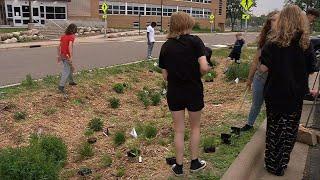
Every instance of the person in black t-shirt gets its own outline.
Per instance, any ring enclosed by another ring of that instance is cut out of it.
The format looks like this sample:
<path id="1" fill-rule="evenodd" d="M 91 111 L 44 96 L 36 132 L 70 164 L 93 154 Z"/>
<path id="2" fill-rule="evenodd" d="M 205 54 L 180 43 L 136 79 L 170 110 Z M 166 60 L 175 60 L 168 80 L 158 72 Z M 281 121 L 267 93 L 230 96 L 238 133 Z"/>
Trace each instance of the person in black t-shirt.
<path id="1" fill-rule="evenodd" d="M 289 5 L 282 10 L 277 23 L 275 34 L 271 36 L 270 41 L 263 47 L 260 59 L 261 63 L 260 69 L 263 73 L 268 71 L 268 77 L 265 85 L 264 94 L 267 112 L 267 129 L 266 138 L 265 165 L 268 172 L 278 176 L 283 176 L 289 162 L 290 156 L 296 140 L 299 126 L 302 109 L 304 95 L 309 92 L 308 83 L 308 76 L 315 69 L 313 61 L 314 57 L 310 43 L 309 36 L 308 22 L 306 17 L 298 6 L 294 5 Z"/>
<path id="2" fill-rule="evenodd" d="M 237 33 L 236 36 L 236 41 L 230 54 L 228 57 L 230 60 L 235 60 L 236 63 L 240 63 L 240 59 L 243 45 L 245 44 L 245 40 L 243 38 L 241 33 Z"/>
<path id="3" fill-rule="evenodd" d="M 183 170 L 184 136 L 185 109 L 188 109 L 191 127 L 191 157 L 192 159 L 190 169 L 191 172 L 196 172 L 206 167 L 206 162 L 198 159 L 199 146 L 200 140 L 200 123 L 201 111 L 204 107 L 204 102 L 203 85 L 201 80 L 201 76 L 207 73 L 210 69 L 210 68 L 207 62 L 205 48 L 204 44 L 199 37 L 190 35 L 190 33 L 194 25 L 194 21 L 192 17 L 183 12 L 173 13 L 170 19 L 170 30 L 167 41 L 162 46 L 159 58 L 159 66 L 162 70 L 163 78 L 168 81 L 167 100 L 168 105 L 173 117 L 175 133 L 176 159 L 176 164 L 172 166 L 172 170 L 176 176 L 183 176 Z"/>

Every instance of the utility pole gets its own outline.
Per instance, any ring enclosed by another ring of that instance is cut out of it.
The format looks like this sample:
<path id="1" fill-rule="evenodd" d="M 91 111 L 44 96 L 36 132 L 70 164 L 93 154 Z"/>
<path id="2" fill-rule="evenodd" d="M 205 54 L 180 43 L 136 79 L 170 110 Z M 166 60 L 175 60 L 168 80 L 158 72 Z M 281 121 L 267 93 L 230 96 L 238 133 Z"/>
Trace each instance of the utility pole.
<path id="1" fill-rule="evenodd" d="M 161 0 L 161 32 L 163 32 L 163 0 Z"/>

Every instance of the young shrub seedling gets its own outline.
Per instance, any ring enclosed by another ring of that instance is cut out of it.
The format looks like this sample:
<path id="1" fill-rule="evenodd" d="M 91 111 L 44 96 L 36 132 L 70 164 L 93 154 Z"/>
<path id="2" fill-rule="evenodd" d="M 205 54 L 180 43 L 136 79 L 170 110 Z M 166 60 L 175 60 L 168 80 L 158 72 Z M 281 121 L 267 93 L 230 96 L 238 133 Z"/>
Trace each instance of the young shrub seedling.
<path id="1" fill-rule="evenodd" d="M 226 77 L 228 81 L 233 81 L 237 78 L 239 78 L 241 80 L 246 80 L 248 76 L 250 68 L 250 65 L 247 63 L 243 63 L 239 64 L 231 64 L 229 67 L 227 72 L 226 73 Z"/>
<path id="2" fill-rule="evenodd" d="M 18 111 L 20 112 L 15 112 L 14 115 L 14 119 L 17 121 L 21 121 L 26 119 L 27 115 L 26 111 Z"/>
<path id="3" fill-rule="evenodd" d="M 21 84 L 24 88 L 25 87 L 29 89 L 34 88 L 38 85 L 37 84 L 32 78 L 30 74 L 28 74 L 27 76 L 26 74 L 26 79 L 21 82 Z"/>
<path id="4" fill-rule="evenodd" d="M 114 136 L 113 141 L 116 146 L 119 146 L 125 143 L 126 139 L 125 137 L 125 133 L 123 131 L 119 131 L 117 132 L 116 132 Z"/>
<path id="5" fill-rule="evenodd" d="M 80 160 L 86 159 L 93 156 L 94 154 L 94 152 L 92 146 L 87 142 L 82 143 L 79 147 L 78 152 Z"/>
<path id="6" fill-rule="evenodd" d="M 161 101 L 161 96 L 162 98 L 161 93 L 157 92 L 152 92 L 154 93 L 150 93 L 150 98 L 152 102 L 152 105 L 155 106 L 159 105 Z"/>
<path id="7" fill-rule="evenodd" d="M 144 130 L 144 134 L 147 139 L 152 139 L 156 137 L 157 133 L 157 129 L 154 125 L 150 124 L 149 124 L 145 126 Z"/>
<path id="8" fill-rule="evenodd" d="M 125 174 L 125 168 L 123 167 L 120 167 L 118 170 L 117 168 L 116 177 L 123 177 Z"/>
<path id="9" fill-rule="evenodd" d="M 94 131 L 101 131 L 103 128 L 103 121 L 99 118 L 94 118 L 89 122 L 88 127 Z"/>
<path id="10" fill-rule="evenodd" d="M 113 86 L 114 91 L 120 94 L 124 93 L 125 88 L 125 84 L 121 83 L 118 83 Z"/>
<path id="11" fill-rule="evenodd" d="M 109 99 L 109 103 L 111 108 L 115 109 L 120 107 L 120 99 L 113 97 Z"/>
<path id="12" fill-rule="evenodd" d="M 57 112 L 57 109 L 53 107 L 49 107 L 47 108 L 43 111 L 44 116 L 45 115 L 48 116 L 52 115 Z"/>
<path id="13" fill-rule="evenodd" d="M 104 168 L 110 167 L 112 164 L 112 159 L 110 155 L 105 154 L 105 155 L 102 156 L 101 161 L 101 166 Z"/>

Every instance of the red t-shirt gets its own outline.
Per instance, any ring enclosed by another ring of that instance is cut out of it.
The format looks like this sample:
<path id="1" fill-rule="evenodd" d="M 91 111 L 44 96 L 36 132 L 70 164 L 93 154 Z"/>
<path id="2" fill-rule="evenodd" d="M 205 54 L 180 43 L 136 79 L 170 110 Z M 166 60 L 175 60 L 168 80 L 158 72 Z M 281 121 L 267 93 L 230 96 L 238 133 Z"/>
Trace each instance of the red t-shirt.
<path id="1" fill-rule="evenodd" d="M 63 35 L 62 37 L 61 35 L 60 44 L 60 54 L 65 57 L 70 57 L 71 55 L 70 56 L 70 51 L 69 46 L 71 41 L 73 43 L 75 39 L 75 36 L 73 35 Z"/>

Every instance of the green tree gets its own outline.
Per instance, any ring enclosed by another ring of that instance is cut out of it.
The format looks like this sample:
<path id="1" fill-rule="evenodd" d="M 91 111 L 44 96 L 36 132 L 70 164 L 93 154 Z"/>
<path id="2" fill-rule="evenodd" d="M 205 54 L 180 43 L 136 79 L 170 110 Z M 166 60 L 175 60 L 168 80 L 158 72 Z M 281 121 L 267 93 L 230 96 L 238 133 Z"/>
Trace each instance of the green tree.
<path id="1" fill-rule="evenodd" d="M 229 18 L 231 23 L 232 29 L 232 31 L 234 31 L 234 27 L 237 19 L 241 19 L 242 17 L 242 15 L 245 11 L 241 5 L 240 4 L 242 0 L 227 0 L 227 18 Z M 256 7 L 257 3 L 256 4 L 256 0 L 253 0 L 254 4 L 253 6 Z"/>
<path id="2" fill-rule="evenodd" d="M 301 9 L 306 10 L 310 8 L 315 8 L 320 9 L 320 1 L 318 0 L 286 0 L 285 2 L 286 6 L 288 4 L 294 4 L 298 5 Z"/>

